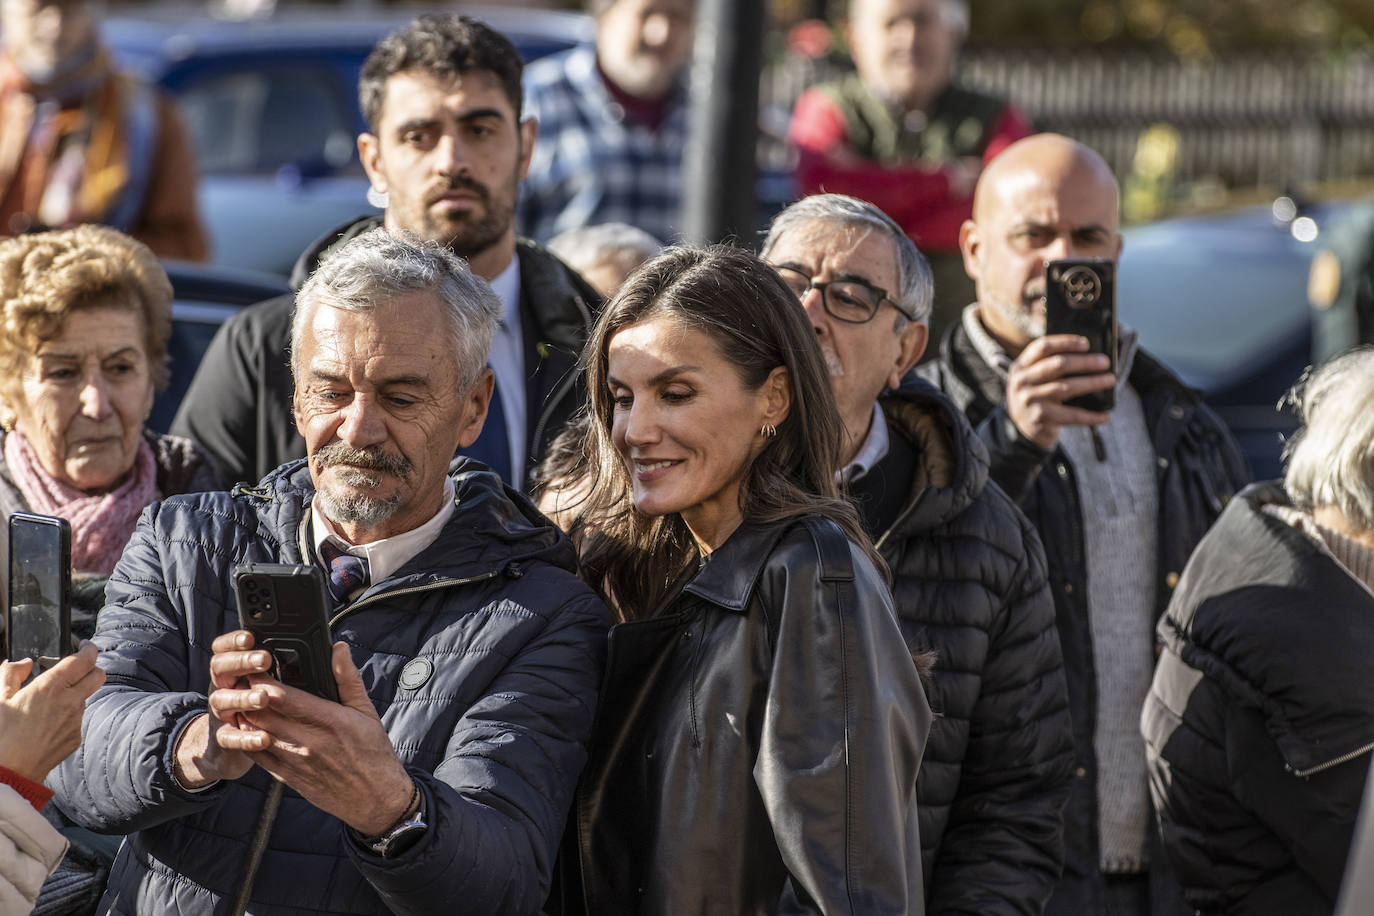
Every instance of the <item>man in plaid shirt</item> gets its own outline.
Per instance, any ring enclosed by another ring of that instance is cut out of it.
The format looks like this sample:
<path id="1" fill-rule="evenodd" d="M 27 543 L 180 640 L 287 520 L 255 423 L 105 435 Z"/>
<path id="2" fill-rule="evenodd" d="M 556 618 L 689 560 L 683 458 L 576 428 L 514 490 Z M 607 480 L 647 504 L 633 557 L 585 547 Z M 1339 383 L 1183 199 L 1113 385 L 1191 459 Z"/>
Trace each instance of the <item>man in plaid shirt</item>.
<path id="1" fill-rule="evenodd" d="M 680 235 L 682 168 L 688 117 L 685 73 L 690 55 L 695 14 L 695 0 L 590 0 L 590 11 L 596 19 L 596 43 L 537 61 L 524 70 L 525 110 L 538 121 L 539 136 L 527 176 L 522 185 L 517 217 L 521 233 L 542 242 L 568 229 L 608 222 L 628 223 L 668 242 Z"/>

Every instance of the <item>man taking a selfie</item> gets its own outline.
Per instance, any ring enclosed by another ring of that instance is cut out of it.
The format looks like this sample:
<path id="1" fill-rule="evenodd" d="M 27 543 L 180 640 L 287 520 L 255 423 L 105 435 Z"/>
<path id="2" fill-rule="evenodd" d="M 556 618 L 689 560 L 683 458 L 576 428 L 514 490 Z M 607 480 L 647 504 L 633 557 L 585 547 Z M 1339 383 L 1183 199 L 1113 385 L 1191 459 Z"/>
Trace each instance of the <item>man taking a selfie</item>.
<path id="1" fill-rule="evenodd" d="M 480 434 L 494 386 L 487 353 L 501 305 L 493 290 L 445 247 L 372 230 L 352 239 L 324 261 L 299 292 L 291 332 L 295 417 L 308 457 L 285 464 L 253 487 L 168 499 L 147 509 L 108 586 L 95 637 L 108 683 L 85 710 L 83 747 L 50 780 L 63 811 L 91 830 L 129 834 L 115 863 L 101 913 L 220 913 L 240 892 L 251 839 L 273 781 L 287 786 L 250 897 L 253 913 L 351 913 L 534 913 L 547 895 L 554 853 L 583 763 L 605 648 L 606 608 L 576 576 L 570 542 L 486 467 L 451 455 Z M 244 563 L 315 565 L 329 581 L 334 702 L 285 685 L 268 675 L 272 660 L 240 626 L 231 578 Z"/>
<path id="2" fill-rule="evenodd" d="M 1193 548 L 1231 495 L 1250 479 L 1244 460 L 1223 424 L 1172 372 L 1139 347 L 1132 329 L 1118 325 L 1117 375 L 1109 373 L 1109 359 L 1075 335 L 1045 335 L 1045 264 L 1061 258 L 1119 258 L 1118 186 L 1105 161 L 1093 150 L 1062 136 L 1041 134 L 1018 141 L 994 159 L 978 180 L 972 218 L 961 226 L 960 248 L 978 297 L 941 341 L 939 361 L 919 369 L 964 410 L 990 452 L 990 474 L 1028 515 L 1044 542 L 1068 684 L 1077 758 L 1074 784 L 1064 813 L 1066 857 L 1063 876 L 1045 911 L 1049 914 L 1159 914 L 1182 911 L 1178 888 L 1157 872 L 1163 857 L 1152 854 L 1153 825 L 1138 720 L 1155 665 L 1154 627 Z M 1114 388 L 1115 408 L 1107 413 L 1067 405 L 1070 398 Z"/>

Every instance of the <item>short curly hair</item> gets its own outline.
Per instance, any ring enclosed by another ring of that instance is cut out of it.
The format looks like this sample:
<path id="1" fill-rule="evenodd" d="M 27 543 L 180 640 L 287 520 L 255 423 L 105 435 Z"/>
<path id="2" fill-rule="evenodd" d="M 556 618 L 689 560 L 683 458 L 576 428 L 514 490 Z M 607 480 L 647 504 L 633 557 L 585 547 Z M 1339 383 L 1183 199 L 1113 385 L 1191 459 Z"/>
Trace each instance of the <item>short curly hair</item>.
<path id="1" fill-rule="evenodd" d="M 172 287 L 167 275 L 149 248 L 119 231 L 104 226 L 84 225 L 75 228 L 20 236 L 0 242 L 0 378 L 7 394 L 12 394 L 21 377 L 25 358 L 37 351 L 39 344 L 60 334 L 68 316 L 79 309 L 116 308 L 138 312 L 144 320 L 145 350 L 154 387 L 160 390 L 168 383 L 167 345 L 172 329 Z"/>

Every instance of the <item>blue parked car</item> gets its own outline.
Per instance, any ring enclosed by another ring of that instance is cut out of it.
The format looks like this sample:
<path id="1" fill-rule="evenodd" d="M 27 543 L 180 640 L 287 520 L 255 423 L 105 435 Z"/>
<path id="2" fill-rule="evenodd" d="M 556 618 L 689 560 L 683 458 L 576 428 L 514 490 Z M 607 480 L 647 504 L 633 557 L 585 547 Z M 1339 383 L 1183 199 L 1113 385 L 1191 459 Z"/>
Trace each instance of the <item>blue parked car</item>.
<path id="1" fill-rule="evenodd" d="M 1280 476 L 1283 438 L 1297 428 L 1296 416 L 1275 406 L 1313 359 L 1313 315 L 1307 295 L 1310 264 L 1330 229 L 1349 208 L 1349 202 L 1323 204 L 1301 209 L 1283 196 L 1271 205 L 1245 208 L 1214 215 L 1175 218 L 1124 230 L 1125 244 L 1119 268 L 1118 305 L 1121 321 L 1139 331 L 1141 343 L 1198 389 L 1232 430 L 1259 480 Z"/>
<path id="2" fill-rule="evenodd" d="M 140 13 L 121 12 L 103 21 L 102 36 L 125 66 L 167 89 L 179 102 L 200 163 L 200 205 L 216 264 L 288 275 L 297 256 L 322 232 L 371 210 L 364 197 L 368 186 L 357 156 L 355 137 L 366 128 L 356 98 L 360 66 L 377 41 L 428 9 L 385 6 L 376 10 L 316 7 L 280 11 L 268 18 L 228 22 L 182 8 L 160 8 Z M 442 9 L 466 12 L 507 34 L 527 61 L 591 39 L 593 26 L 588 16 L 575 13 L 460 4 Z"/>

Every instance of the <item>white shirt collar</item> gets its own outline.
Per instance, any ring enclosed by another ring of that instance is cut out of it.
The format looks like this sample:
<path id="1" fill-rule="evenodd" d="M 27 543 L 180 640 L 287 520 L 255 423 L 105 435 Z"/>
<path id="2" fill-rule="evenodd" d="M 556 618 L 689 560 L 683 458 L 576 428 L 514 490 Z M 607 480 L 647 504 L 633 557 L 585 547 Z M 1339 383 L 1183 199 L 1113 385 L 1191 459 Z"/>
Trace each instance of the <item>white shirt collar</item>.
<path id="1" fill-rule="evenodd" d="M 489 284 L 500 300 L 503 306 L 502 323 L 508 326 L 519 327 L 519 295 L 520 289 L 519 260 L 518 255 L 513 256 L 509 265 L 496 277 L 491 280 Z"/>
<path id="2" fill-rule="evenodd" d="M 851 461 L 841 469 L 837 476 L 837 480 L 842 483 L 852 481 L 862 477 L 886 456 L 890 447 L 890 438 L 888 426 L 882 409 L 875 400 L 871 422 L 868 432 L 859 450 Z"/>
<path id="3" fill-rule="evenodd" d="M 418 527 L 391 537 L 359 545 L 350 545 L 338 535 L 334 526 L 321 512 L 317 501 L 312 501 L 311 510 L 313 545 L 318 559 L 320 545 L 327 540 L 332 540 L 335 546 L 347 553 L 364 558 L 368 564 L 370 582 L 380 582 L 434 542 L 456 510 L 455 489 L 451 478 L 444 477 L 444 500 L 439 510 L 430 520 Z"/>

